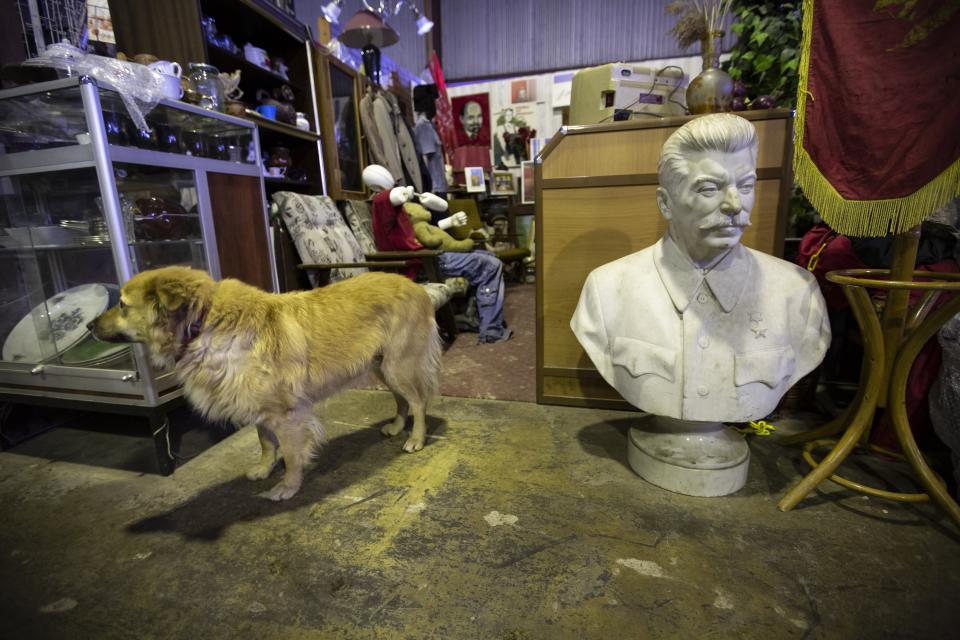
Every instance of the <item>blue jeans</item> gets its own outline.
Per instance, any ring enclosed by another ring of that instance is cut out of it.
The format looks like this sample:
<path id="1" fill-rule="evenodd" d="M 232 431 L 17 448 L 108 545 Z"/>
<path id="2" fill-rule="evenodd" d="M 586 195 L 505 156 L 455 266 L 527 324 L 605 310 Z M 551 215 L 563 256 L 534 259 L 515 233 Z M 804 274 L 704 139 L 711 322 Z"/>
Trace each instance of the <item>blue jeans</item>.
<path id="1" fill-rule="evenodd" d="M 472 285 L 476 287 L 476 298 L 480 323 L 479 328 L 480 342 L 493 342 L 503 339 L 510 333 L 506 326 L 503 309 L 504 299 L 504 285 L 502 273 L 502 262 L 491 252 L 483 250 L 475 250 L 468 253 L 447 252 L 438 256 L 438 264 L 445 277 L 462 276 Z"/>

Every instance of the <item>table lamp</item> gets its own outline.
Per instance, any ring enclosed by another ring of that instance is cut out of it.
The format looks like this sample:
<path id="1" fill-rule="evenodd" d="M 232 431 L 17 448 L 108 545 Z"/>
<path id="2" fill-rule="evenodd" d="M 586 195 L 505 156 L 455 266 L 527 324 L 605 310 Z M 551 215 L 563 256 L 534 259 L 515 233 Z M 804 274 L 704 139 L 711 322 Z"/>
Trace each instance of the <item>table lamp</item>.
<path id="1" fill-rule="evenodd" d="M 377 14 L 366 9 L 360 9 L 348 21 L 339 37 L 340 42 L 349 47 L 361 49 L 364 67 L 371 80 L 376 84 L 380 85 L 380 48 L 392 45 L 399 41 L 399 37 L 396 31 L 382 20 Z"/>

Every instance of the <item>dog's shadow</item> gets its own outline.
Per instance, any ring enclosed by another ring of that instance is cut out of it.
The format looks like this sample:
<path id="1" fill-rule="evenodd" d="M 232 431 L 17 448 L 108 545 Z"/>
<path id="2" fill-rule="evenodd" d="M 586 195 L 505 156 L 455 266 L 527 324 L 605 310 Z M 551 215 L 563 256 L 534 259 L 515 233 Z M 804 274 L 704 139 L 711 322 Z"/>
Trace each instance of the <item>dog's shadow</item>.
<path id="1" fill-rule="evenodd" d="M 126 526 L 129 533 L 148 533 L 161 532 L 178 533 L 187 538 L 209 541 L 217 540 L 229 526 L 272 516 L 318 502 L 359 482 L 400 456 L 408 457 L 411 464 L 416 464 L 431 447 L 431 436 L 442 436 L 446 431 L 446 421 L 439 418 L 427 416 L 428 441 L 424 452 L 409 454 L 401 451 L 410 429 L 392 438 L 384 438 L 379 429 L 391 420 L 383 420 L 372 425 L 334 438 L 326 442 L 306 473 L 303 486 L 293 498 L 282 502 L 274 502 L 255 495 L 270 488 L 282 478 L 282 465 L 266 480 L 250 481 L 244 477 L 245 469 L 241 469 L 237 478 L 205 489 L 189 500 L 164 513 L 144 518 Z"/>

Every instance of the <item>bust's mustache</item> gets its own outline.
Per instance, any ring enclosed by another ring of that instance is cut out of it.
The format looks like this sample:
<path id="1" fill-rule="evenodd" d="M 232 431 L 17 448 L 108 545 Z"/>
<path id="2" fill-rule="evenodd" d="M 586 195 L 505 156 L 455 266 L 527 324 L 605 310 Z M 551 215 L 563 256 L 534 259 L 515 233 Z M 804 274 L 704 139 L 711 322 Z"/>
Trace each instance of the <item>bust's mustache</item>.
<path id="1" fill-rule="evenodd" d="M 745 228 L 751 226 L 749 213 L 742 211 L 735 216 L 728 216 L 721 214 L 712 214 L 709 216 L 698 225 L 698 229 L 702 231 L 709 231 L 721 228 L 728 228 L 732 227 L 741 228 Z"/>

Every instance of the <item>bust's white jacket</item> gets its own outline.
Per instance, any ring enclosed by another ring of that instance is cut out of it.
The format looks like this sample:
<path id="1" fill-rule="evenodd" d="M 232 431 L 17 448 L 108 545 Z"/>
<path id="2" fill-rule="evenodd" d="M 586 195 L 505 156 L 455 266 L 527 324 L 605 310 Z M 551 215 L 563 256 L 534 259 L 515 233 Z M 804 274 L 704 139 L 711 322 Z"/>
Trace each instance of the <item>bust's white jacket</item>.
<path id="1" fill-rule="evenodd" d="M 797 266 L 738 244 L 710 271 L 700 270 L 667 235 L 654 245 L 593 270 L 586 280 L 570 327 L 601 374 L 626 400 L 647 413 L 686 420 L 737 422 L 761 419 L 773 411 L 786 390 L 820 363 L 830 343 L 831 334 L 824 301 L 814 276 Z"/>

